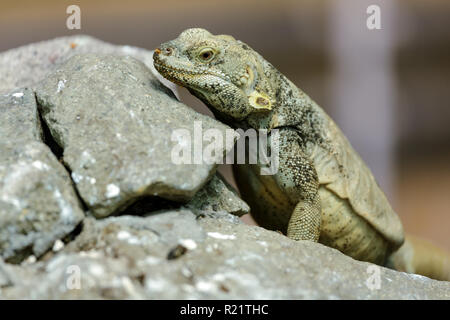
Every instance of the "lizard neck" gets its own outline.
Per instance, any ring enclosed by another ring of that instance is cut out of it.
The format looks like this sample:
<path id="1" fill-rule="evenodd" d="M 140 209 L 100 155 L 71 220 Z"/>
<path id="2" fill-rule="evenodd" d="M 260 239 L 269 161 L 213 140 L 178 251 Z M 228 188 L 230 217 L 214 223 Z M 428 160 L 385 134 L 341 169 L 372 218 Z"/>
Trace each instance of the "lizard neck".
<path id="1" fill-rule="evenodd" d="M 240 125 L 241 128 L 267 129 L 268 131 L 279 128 L 288 127 L 295 129 L 299 136 L 299 140 L 303 144 L 310 143 L 327 146 L 327 138 L 326 129 L 328 125 L 328 117 L 322 109 L 306 94 L 275 68 L 270 63 L 266 62 L 265 70 L 275 94 L 274 98 L 276 103 L 271 111 L 251 114 L 245 119 L 245 123 Z"/>
<path id="2" fill-rule="evenodd" d="M 294 128 L 299 126 L 303 129 L 308 130 L 315 124 L 310 121 L 314 118 L 320 118 L 323 111 L 310 97 L 301 90 L 285 76 L 269 63 L 265 61 L 264 69 L 267 77 L 272 87 L 274 104 L 272 110 L 267 112 L 256 112 L 249 115 L 245 120 L 248 126 L 257 129 L 270 129 L 289 126 Z"/>

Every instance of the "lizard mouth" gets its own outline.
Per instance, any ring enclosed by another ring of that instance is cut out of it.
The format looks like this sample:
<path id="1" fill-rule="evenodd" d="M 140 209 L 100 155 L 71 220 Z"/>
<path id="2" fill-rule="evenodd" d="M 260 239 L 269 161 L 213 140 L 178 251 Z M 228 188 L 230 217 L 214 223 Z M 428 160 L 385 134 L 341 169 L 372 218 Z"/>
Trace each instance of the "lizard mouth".
<path id="1" fill-rule="evenodd" d="M 160 72 L 164 77 L 173 82 L 179 85 L 184 86 L 191 86 L 196 83 L 191 79 L 200 77 L 211 76 L 219 79 L 224 82 L 231 83 L 230 78 L 224 74 L 220 74 L 209 69 L 205 68 L 200 69 L 200 71 L 195 70 L 185 67 L 175 67 L 164 63 L 158 59 L 154 59 L 154 65 L 158 72 Z"/>

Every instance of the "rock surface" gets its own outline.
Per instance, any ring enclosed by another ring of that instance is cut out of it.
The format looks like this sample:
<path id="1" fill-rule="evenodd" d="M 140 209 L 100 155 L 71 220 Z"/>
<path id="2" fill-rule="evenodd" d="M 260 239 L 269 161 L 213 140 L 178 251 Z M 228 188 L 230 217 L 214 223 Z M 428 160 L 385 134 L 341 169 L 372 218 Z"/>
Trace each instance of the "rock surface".
<path id="1" fill-rule="evenodd" d="M 0 95 L 0 141 L 24 140 L 22 139 L 41 141 L 42 137 L 42 130 L 39 118 L 34 92 L 27 88 L 22 89 L 17 89 L 5 95 Z"/>
<path id="2" fill-rule="evenodd" d="M 203 189 L 197 192 L 193 198 L 187 203 L 186 207 L 188 208 L 214 212 L 223 211 L 230 213 L 237 216 L 241 216 L 250 212 L 249 206 L 240 198 L 235 190 L 226 181 L 218 172 Z"/>
<path id="3" fill-rule="evenodd" d="M 206 116 L 201 115 L 179 102 L 161 85 L 144 64 L 130 57 L 122 57 L 87 54 L 73 57 L 37 86 L 36 93 L 43 117 L 54 139 L 64 150 L 64 161 L 71 170 L 71 174 L 80 195 L 93 214 L 98 217 L 103 217 L 119 212 L 139 198 L 152 195 L 174 200 L 189 200 L 213 176 L 216 164 L 232 146 L 220 150 L 209 163 L 186 165 L 176 165 L 172 159 L 172 152 L 179 145 L 186 142 L 172 138 L 174 130 L 185 130 L 194 138 L 194 121 L 200 122 L 204 130 L 215 129 L 225 137 L 225 131 L 228 127 Z M 191 148 L 189 152 L 193 158 L 195 150 Z"/>
<path id="4" fill-rule="evenodd" d="M 71 232 L 80 223 L 84 216 L 68 174 L 51 152 L 49 148 L 40 142 L 29 141 L 18 144 L 0 144 L 0 254 L 3 259 L 13 262 L 19 262 L 31 254 L 38 257 L 47 251 L 55 241 L 62 238 Z"/>
<path id="5" fill-rule="evenodd" d="M 0 256 L 12 263 L 18 263 L 27 258 L 32 260 L 41 256 L 73 231 L 84 216 L 72 182 L 66 170 L 57 160 L 43 140 L 52 147 L 56 146 L 46 126 L 42 129 L 33 89 L 13 89 L 9 94 L 0 96 L 0 144 L 1 148 L 0 167 Z M 59 66 L 68 58 L 79 52 L 102 52 L 122 55 L 131 54 L 148 63 L 152 60 L 152 53 L 142 49 L 112 45 L 84 36 L 77 36 L 29 45 L 0 54 L 0 70 L 3 76 L 2 89 L 11 88 L 20 83 L 34 87 L 44 77 Z M 134 61 L 150 86 L 149 90 L 156 98 L 152 106 L 164 107 L 165 111 L 159 112 L 159 119 L 154 112 L 155 120 L 162 120 L 154 131 L 165 126 L 172 119 L 181 119 L 186 127 L 198 118 L 222 130 L 226 127 L 211 119 L 200 116 L 174 99 L 172 94 L 158 82 L 148 69 L 138 62 Z M 168 142 L 170 136 L 146 135 L 153 140 L 145 142 L 149 152 L 160 145 Z M 213 172 L 214 165 L 200 166 L 205 176 L 194 187 L 199 188 Z M 192 170 L 188 167 L 178 166 L 179 178 L 187 178 L 185 185 L 189 185 Z M 235 208 L 245 208 L 246 204 L 237 197 L 229 198 L 235 201 Z M 163 172 L 159 171 L 155 176 L 155 185 L 164 180 Z M 216 188 L 221 187 L 222 194 L 227 194 L 226 185 L 216 183 Z M 212 195 L 205 195 L 207 201 L 218 203 Z M 105 159 L 106 165 L 110 165 L 114 155 Z M 84 147 L 80 146 L 81 156 L 86 156 Z M 116 191 L 110 184 L 109 194 Z M 233 205 L 221 198 L 220 203 Z M 131 158 L 135 150 L 129 150 Z M 190 196 L 194 195 L 195 191 L 190 190 Z M 148 97 L 150 92 L 145 92 L 144 96 Z M 120 123 L 120 115 L 115 124 Z M 173 128 L 165 128 L 167 133 Z M 224 210 L 220 205 L 216 210 Z M 172 107 L 176 113 L 171 114 Z M 173 198 L 179 196 L 174 192 Z M 120 145 L 125 141 L 117 141 Z M 168 149 L 162 151 L 168 154 Z M 75 173 L 74 177 L 79 178 Z"/>
<path id="6" fill-rule="evenodd" d="M 180 210 L 142 217 L 127 216 L 107 218 L 102 220 L 86 219 L 83 230 L 75 240 L 46 260 L 18 267 L 9 265 L 5 268 L 14 284 L 1 289 L 0 296 L 7 298 L 75 299 L 81 298 L 148 299 L 450 299 L 450 284 L 378 267 L 380 278 L 379 289 L 370 286 L 371 264 L 357 261 L 323 245 L 307 242 L 295 242 L 280 234 L 257 227 L 244 225 L 231 215 L 214 215 L 202 218 L 187 210 Z"/>
<path id="7" fill-rule="evenodd" d="M 217 172 L 206 185 L 195 194 L 193 198 L 186 203 L 181 203 L 170 201 L 160 198 L 150 197 L 144 198 L 139 200 L 124 211 L 123 214 L 134 215 L 144 215 L 150 212 L 167 210 L 172 209 L 187 208 L 200 214 L 207 212 L 216 214 L 223 213 L 230 213 L 239 217 L 250 212 L 250 209 L 246 202 L 241 199 L 234 188 L 228 184 L 222 176 Z"/>
<path id="8" fill-rule="evenodd" d="M 0 257 L 11 262 L 19 262 L 31 255 L 39 257 L 49 249 L 55 241 L 64 237 L 74 230 L 83 218 L 84 214 L 80 206 L 69 176 L 64 168 L 45 144 L 41 142 L 41 129 L 34 94 L 31 90 L 22 89 L 0 97 Z"/>
<path id="9" fill-rule="evenodd" d="M 16 88 L 25 87 L 29 87 L 33 88 L 39 81 L 44 79 L 47 75 L 55 70 L 58 66 L 66 61 L 71 57 L 78 54 L 92 53 L 105 54 L 109 54 L 121 56 L 129 55 L 143 62 L 164 85 L 172 89 L 176 95 L 176 86 L 162 77 L 154 68 L 153 63 L 153 51 L 151 51 L 131 46 L 123 46 L 111 44 L 86 35 L 74 35 L 76 36 L 61 37 L 46 41 L 34 43 L 0 53 L 0 73 L 2 77 L 0 84 L 0 93 L 6 93 Z"/>

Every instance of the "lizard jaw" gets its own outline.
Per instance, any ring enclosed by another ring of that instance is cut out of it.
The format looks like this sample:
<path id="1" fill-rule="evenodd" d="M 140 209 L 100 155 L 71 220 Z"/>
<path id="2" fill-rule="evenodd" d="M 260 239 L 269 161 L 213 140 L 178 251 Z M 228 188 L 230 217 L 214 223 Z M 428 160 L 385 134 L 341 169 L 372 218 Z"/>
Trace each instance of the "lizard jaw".
<path id="1" fill-rule="evenodd" d="M 155 57 L 154 61 L 154 65 L 157 71 L 166 78 L 171 81 L 179 85 L 186 87 L 200 87 L 203 89 L 207 88 L 207 83 L 209 83 L 204 80 L 205 86 L 201 86 L 202 81 L 196 81 L 196 78 L 205 77 L 209 76 L 216 78 L 218 83 L 223 82 L 230 84 L 232 84 L 230 77 L 224 74 L 217 72 L 215 72 L 205 68 L 198 71 L 196 69 L 195 71 L 190 68 L 186 66 L 180 67 L 175 67 L 167 64 Z"/>

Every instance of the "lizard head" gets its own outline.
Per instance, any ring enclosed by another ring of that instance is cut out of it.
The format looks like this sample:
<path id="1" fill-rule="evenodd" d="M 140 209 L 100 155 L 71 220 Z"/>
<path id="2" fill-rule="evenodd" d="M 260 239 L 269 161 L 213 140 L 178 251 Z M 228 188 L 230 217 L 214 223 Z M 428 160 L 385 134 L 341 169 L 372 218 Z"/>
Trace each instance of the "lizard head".
<path id="1" fill-rule="evenodd" d="M 227 35 L 213 35 L 205 29 L 196 28 L 185 30 L 175 39 L 161 45 L 154 53 L 154 65 L 158 72 L 169 80 L 188 89 L 192 93 L 199 98 L 215 111 L 235 120 L 241 120 L 254 112 L 263 112 L 272 109 L 275 99 L 270 83 L 265 74 L 262 66 L 261 57 L 247 45 Z"/>

